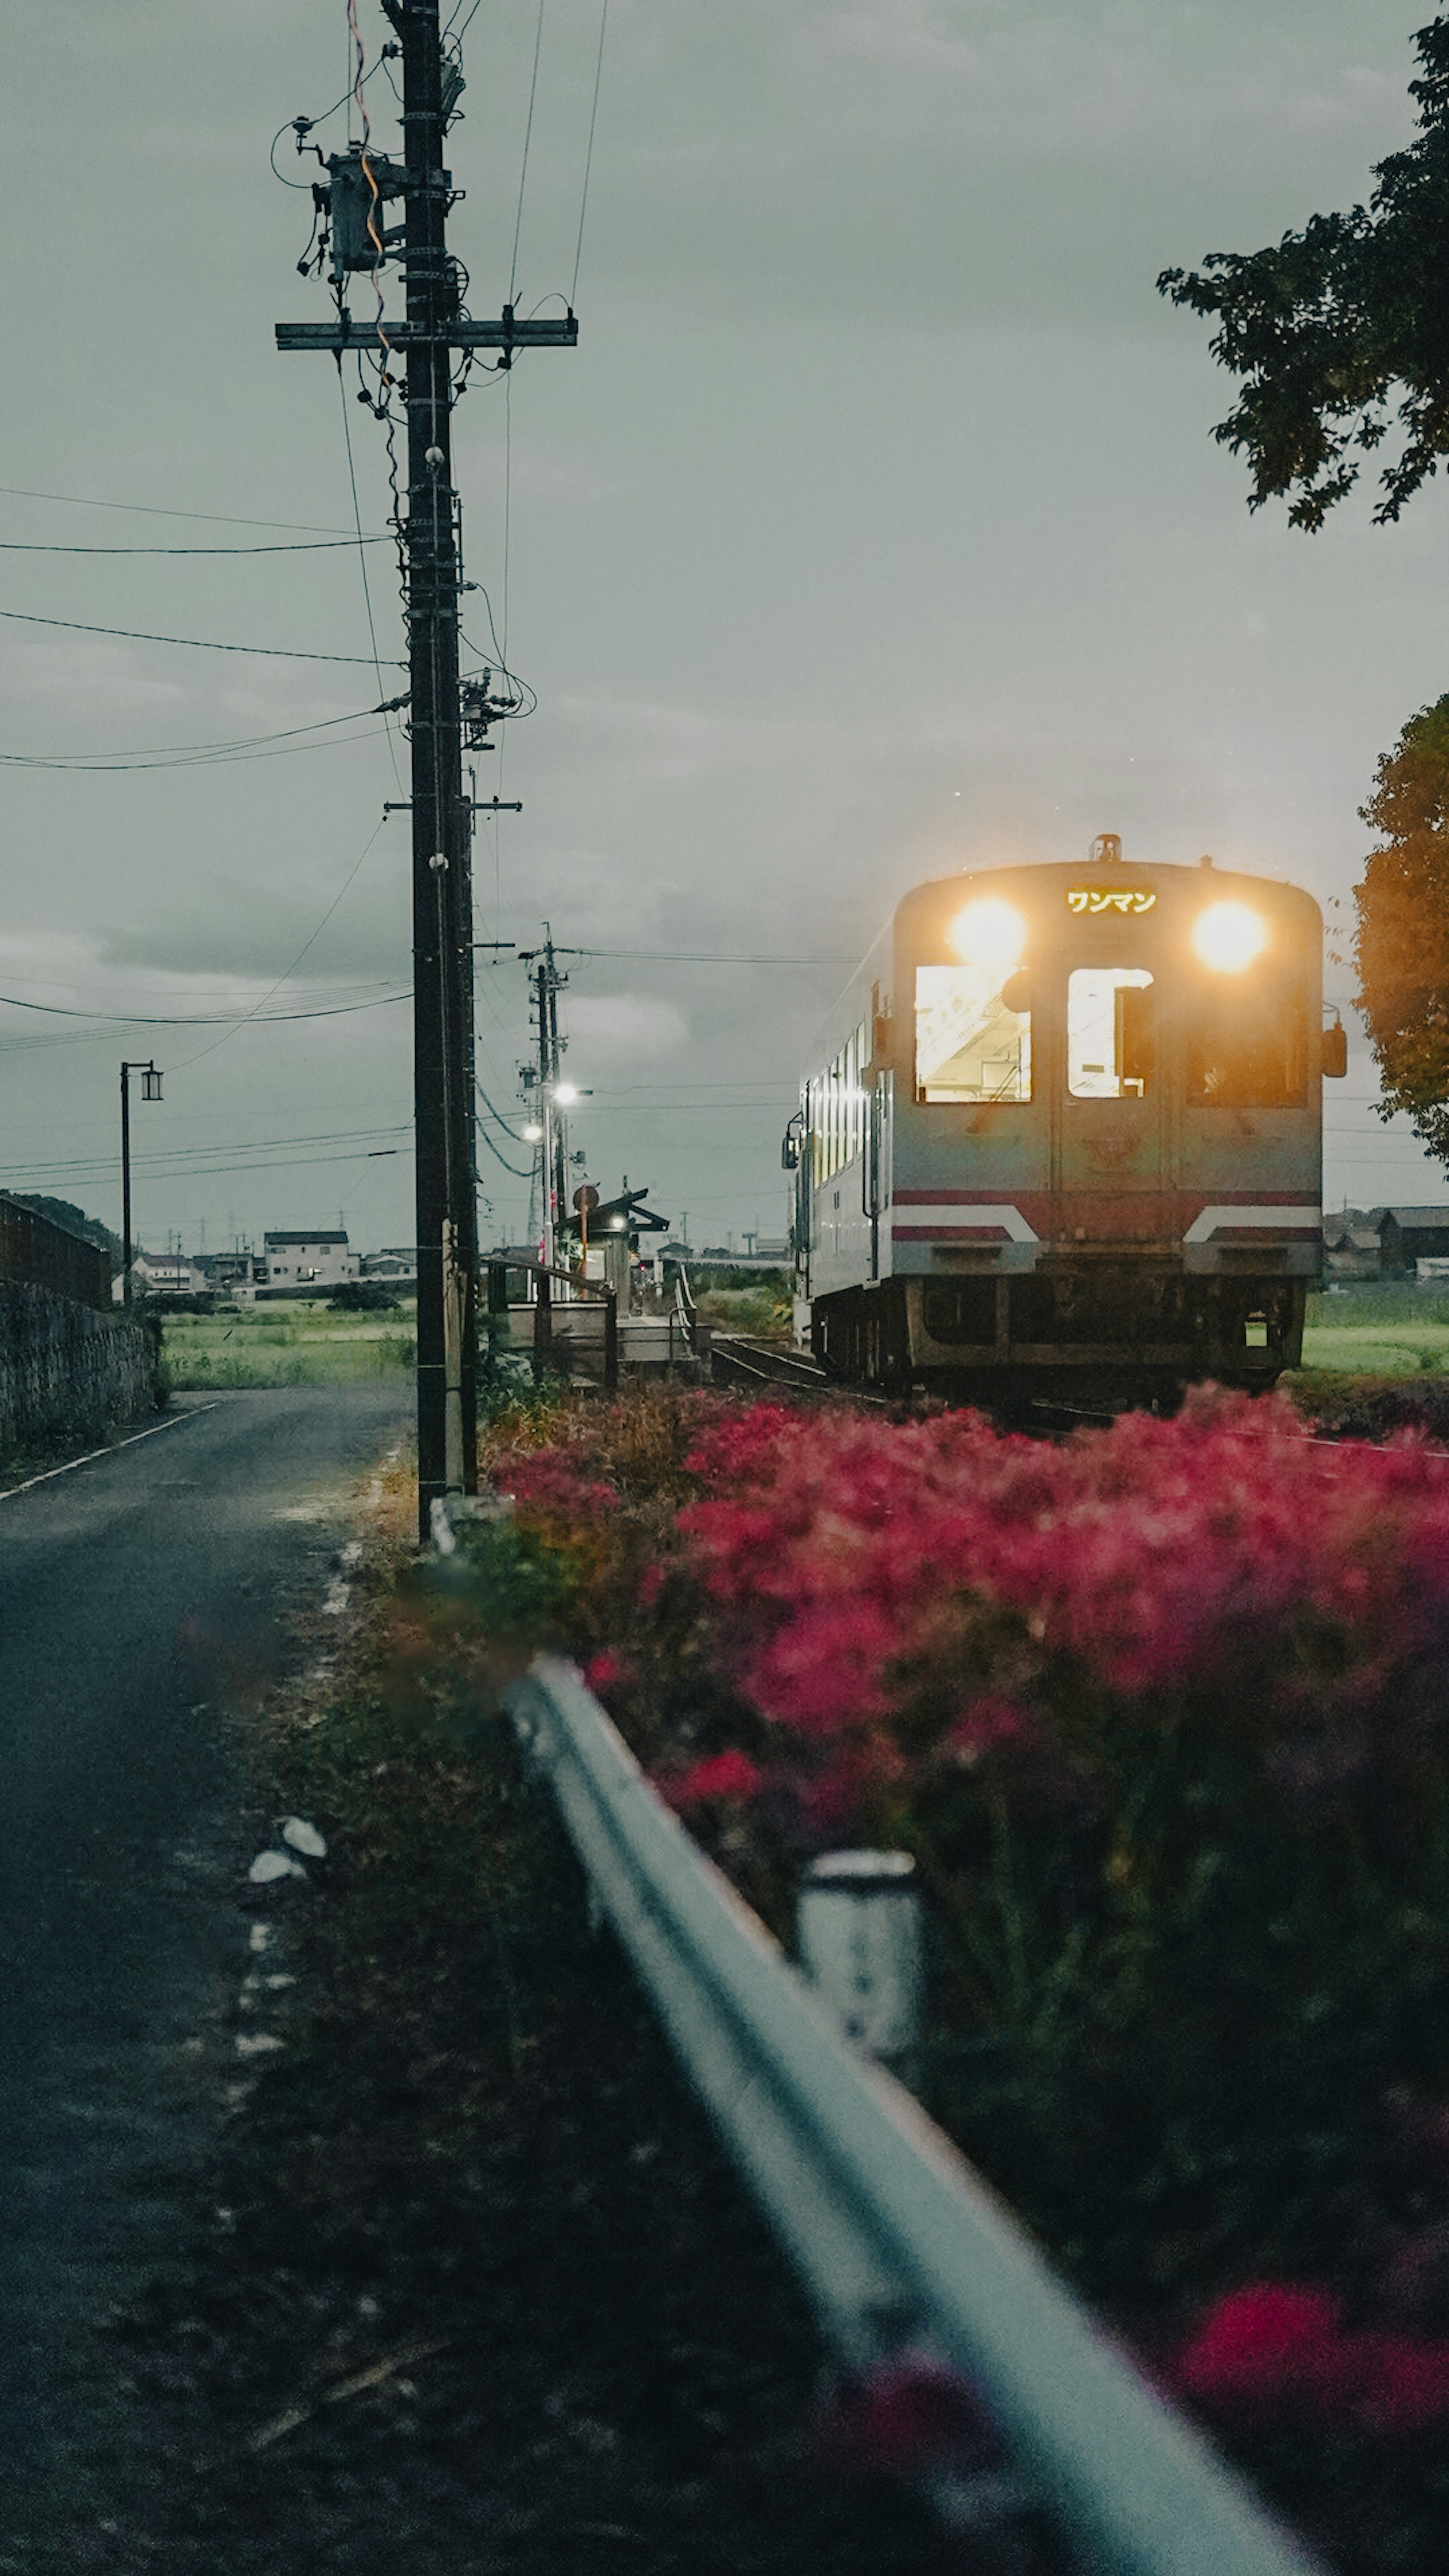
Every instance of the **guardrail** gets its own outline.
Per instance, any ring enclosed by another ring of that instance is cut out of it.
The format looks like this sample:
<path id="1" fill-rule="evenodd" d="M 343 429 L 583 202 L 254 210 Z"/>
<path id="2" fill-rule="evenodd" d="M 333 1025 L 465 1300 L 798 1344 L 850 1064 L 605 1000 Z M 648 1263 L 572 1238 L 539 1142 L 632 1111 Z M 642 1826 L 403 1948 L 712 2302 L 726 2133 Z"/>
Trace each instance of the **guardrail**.
<path id="1" fill-rule="evenodd" d="M 487 1315 L 507 1314 L 507 1275 L 512 1268 L 533 1284 L 533 1361 L 536 1374 L 543 1374 L 556 1361 L 555 1341 L 566 1342 L 567 1336 L 555 1333 L 553 1285 L 556 1281 L 568 1290 L 568 1301 L 561 1301 L 561 1311 L 567 1312 L 569 1304 L 602 1308 L 601 1363 L 602 1383 L 607 1391 L 617 1390 L 619 1370 L 617 1295 L 613 1287 L 587 1281 L 572 1271 L 539 1262 L 527 1265 L 488 1260 L 485 1265 L 487 1276 Z"/>
<path id="2" fill-rule="evenodd" d="M 846 2366 L 860 2371 L 908 2349 L 964 2375 L 985 2401 L 1022 2476 L 1086 2565 L 1116 2576 L 1319 2576 L 1321 2565 L 1272 2521 L 1242 2482 L 1101 2332 L 977 2175 L 901 2086 L 853 2052 L 762 1925 L 665 1806 L 572 1665 L 542 1656 L 504 1698 L 524 1745 L 548 1779 L 599 1906 L 615 1930 L 746 2184 L 803 2278 L 828 2342 Z"/>

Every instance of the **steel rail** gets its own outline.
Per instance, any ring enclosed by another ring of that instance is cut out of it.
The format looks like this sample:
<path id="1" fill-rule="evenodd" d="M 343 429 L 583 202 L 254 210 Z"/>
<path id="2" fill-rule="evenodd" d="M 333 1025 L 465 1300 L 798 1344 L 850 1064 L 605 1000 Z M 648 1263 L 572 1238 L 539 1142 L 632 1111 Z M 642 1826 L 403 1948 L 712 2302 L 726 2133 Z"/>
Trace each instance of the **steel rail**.
<path id="1" fill-rule="evenodd" d="M 867 2368 L 907 2346 L 965 2375 L 987 2403 L 1018 2469 L 1089 2567 L 1120 2576 L 1322 2576 L 1321 2564 L 1273 2522 L 1249 2490 L 1103 2334 L 979 2177 L 903 2089 L 851 2051 L 764 1927 L 667 1809 L 572 1664 L 542 1655 L 504 1698 L 525 1747 L 548 1781 L 590 1883 L 750 2191 L 802 2277 L 830 2346 L 850 2368 Z"/>

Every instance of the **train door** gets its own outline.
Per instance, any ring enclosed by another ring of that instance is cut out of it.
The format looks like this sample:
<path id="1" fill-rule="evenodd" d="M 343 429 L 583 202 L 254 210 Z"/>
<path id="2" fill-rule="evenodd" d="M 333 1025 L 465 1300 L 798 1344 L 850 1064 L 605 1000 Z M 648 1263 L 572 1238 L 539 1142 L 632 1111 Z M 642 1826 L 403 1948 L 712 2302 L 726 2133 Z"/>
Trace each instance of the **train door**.
<path id="1" fill-rule="evenodd" d="M 869 1223 L 869 1276 L 873 1281 L 881 1277 L 881 1220 L 890 1198 L 890 1073 L 878 1073 L 868 1092 L 862 1170 L 862 1206 Z"/>
<path id="2" fill-rule="evenodd" d="M 1121 1206 L 1117 1219 L 1123 1230 L 1137 1237 L 1156 1223 L 1153 1203 L 1167 1176 L 1166 1086 L 1163 1081 L 1159 988 L 1151 968 L 1106 956 L 1067 967 L 1061 1074 L 1054 1086 L 1054 1187 L 1067 1199 L 1145 1200 L 1140 1213 Z"/>

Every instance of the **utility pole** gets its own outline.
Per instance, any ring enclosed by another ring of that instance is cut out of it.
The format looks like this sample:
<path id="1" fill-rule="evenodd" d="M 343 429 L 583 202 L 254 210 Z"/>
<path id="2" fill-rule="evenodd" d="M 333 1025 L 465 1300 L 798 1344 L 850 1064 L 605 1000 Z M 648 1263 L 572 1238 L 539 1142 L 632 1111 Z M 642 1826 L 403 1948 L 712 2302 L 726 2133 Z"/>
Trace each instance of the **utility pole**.
<path id="1" fill-rule="evenodd" d="M 542 951 L 520 953 L 520 961 L 535 969 L 531 975 L 538 1040 L 538 1066 L 519 1068 L 527 1085 L 539 1093 L 538 1124 L 545 1266 L 553 1267 L 557 1254 L 557 1229 L 567 1210 L 567 1124 L 561 1110 L 579 1094 L 560 1080 L 565 1043 L 558 1029 L 557 992 L 569 979 L 556 968 L 556 952 L 548 924 Z"/>
<path id="2" fill-rule="evenodd" d="M 399 356 L 406 362 L 407 512 L 398 530 L 406 558 L 410 693 L 416 1157 L 419 1528 L 424 1541 L 431 1535 L 432 1507 L 448 1493 L 476 1491 L 476 1302 L 477 1238 L 472 1007 L 471 798 L 463 792 L 458 615 L 461 576 L 458 503 L 451 465 L 452 351 L 495 348 L 505 369 L 520 345 L 575 345 L 576 319 L 516 321 L 511 304 L 496 323 L 461 318 L 459 273 L 446 248 L 446 217 L 454 196 L 442 149 L 463 77 L 441 47 L 439 0 L 381 0 L 402 52 L 404 148 L 401 165 L 364 142 L 324 163 L 329 178 L 313 192 L 330 225 L 337 322 L 277 326 L 278 348 L 380 356 L 386 396 Z M 406 320 L 388 320 L 380 307 L 371 325 L 355 323 L 343 299 L 350 270 L 376 276 L 396 238 L 384 229 L 384 204 L 403 198 Z"/>

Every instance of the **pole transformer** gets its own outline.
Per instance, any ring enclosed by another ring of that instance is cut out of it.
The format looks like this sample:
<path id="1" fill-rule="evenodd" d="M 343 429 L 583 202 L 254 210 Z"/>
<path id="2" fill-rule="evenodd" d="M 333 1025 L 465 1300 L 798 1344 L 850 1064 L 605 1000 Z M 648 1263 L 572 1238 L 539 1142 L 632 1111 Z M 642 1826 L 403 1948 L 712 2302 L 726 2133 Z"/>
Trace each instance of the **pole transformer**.
<path id="1" fill-rule="evenodd" d="M 453 183 L 443 161 L 445 133 L 463 82 L 458 64 L 443 57 L 439 0 L 381 0 L 402 54 L 404 153 L 400 163 L 363 142 L 330 159 L 313 195 L 330 228 L 336 322 L 276 325 L 277 347 L 381 359 L 385 394 L 404 370 L 407 425 L 407 510 L 397 529 L 405 558 L 410 692 L 417 1266 L 417 1396 L 420 1536 L 431 1537 L 433 1506 L 448 1494 L 476 1491 L 477 1221 L 473 1049 L 472 797 L 463 792 L 464 713 L 459 686 L 460 527 L 451 456 L 452 353 L 492 349 L 506 370 L 519 346 L 575 346 L 576 318 L 517 320 L 510 304 L 497 322 L 462 317 L 457 273 L 445 240 Z M 378 277 L 399 236 L 385 226 L 384 205 L 401 196 L 406 316 L 384 315 Z M 378 294 L 375 319 L 355 322 L 345 300 L 349 272 L 368 273 Z"/>

